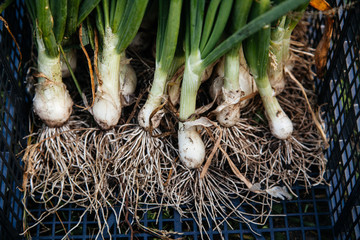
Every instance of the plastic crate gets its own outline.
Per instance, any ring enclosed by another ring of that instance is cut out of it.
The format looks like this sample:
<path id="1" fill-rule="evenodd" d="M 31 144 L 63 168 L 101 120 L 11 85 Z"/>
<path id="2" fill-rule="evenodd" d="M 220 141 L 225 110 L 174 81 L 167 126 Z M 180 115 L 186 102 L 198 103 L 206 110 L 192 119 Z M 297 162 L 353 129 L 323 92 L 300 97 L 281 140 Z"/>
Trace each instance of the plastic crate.
<path id="1" fill-rule="evenodd" d="M 359 74 L 360 60 L 360 2 L 349 6 L 347 0 L 335 0 L 330 5 L 340 7 L 336 12 L 333 37 L 324 81 L 317 80 L 316 88 L 319 98 L 319 104 L 323 104 L 324 119 L 331 146 L 325 151 L 328 162 L 326 178 L 330 185 L 323 185 L 312 188 L 309 194 L 301 186 L 294 186 L 294 192 L 300 197 L 290 201 L 283 201 L 272 206 L 274 213 L 284 214 L 284 216 L 270 217 L 264 226 L 252 226 L 253 232 L 244 224 L 232 221 L 230 226 L 224 223 L 222 235 L 226 239 L 360 239 L 360 127 L 360 78 Z M 17 72 L 20 56 L 15 45 L 3 24 L 0 22 L 0 188 L 0 239 L 21 239 L 23 211 L 21 200 L 22 163 L 18 154 L 26 143 L 22 138 L 28 134 L 28 119 L 31 104 L 26 94 L 25 76 L 24 72 Z M 31 231 L 33 239 L 61 239 L 65 232 L 64 228 L 68 231 L 77 224 L 77 219 L 83 213 L 82 209 L 69 206 L 45 219 L 42 226 L 38 225 Z M 176 232 L 182 232 L 181 238 L 198 239 L 200 235 L 194 220 L 190 218 L 181 218 L 176 212 L 169 210 L 160 215 L 158 222 L 154 218 L 155 211 L 146 211 L 142 222 L 145 226 L 163 229 L 171 229 Z M 3 15 L 8 22 L 14 35 L 21 46 L 24 64 L 30 57 L 30 40 L 31 34 L 25 14 L 23 1 L 17 0 L 15 5 L 10 6 Z M 72 233 L 69 239 L 92 239 L 97 225 L 90 213 L 86 214 L 78 227 Z M 312 45 L 316 46 L 320 39 L 324 21 L 320 14 L 309 15 L 311 24 L 309 37 Z M 130 239 L 130 234 L 119 234 L 114 224 L 114 219 L 112 215 L 108 218 L 109 230 L 113 239 Z M 136 233 L 136 239 L 154 239 L 154 236 L 144 233 Z M 213 239 L 220 238 L 220 234 L 209 227 L 208 236 Z M 38 216 L 43 210 L 41 206 L 34 205 L 31 209 L 32 213 Z M 48 227 L 48 231 L 42 232 L 43 226 Z M 104 230 L 104 237 L 109 238 L 108 233 Z"/>
<path id="2" fill-rule="evenodd" d="M 25 84 L 23 72 L 17 70 L 20 60 L 20 54 L 15 44 L 2 21 L 0 24 L 0 124 L 0 239 L 18 239 L 22 228 L 23 209 L 21 201 L 22 194 L 18 187 L 21 186 L 22 176 L 22 162 L 18 155 L 24 145 L 25 147 L 27 143 L 23 141 L 23 137 L 27 134 L 28 122 L 28 117 L 30 106 L 28 98 L 25 92 Z M 19 44 L 21 49 L 31 49 L 28 45 L 32 42 L 25 38 L 31 36 L 25 15 L 24 4 L 20 1 L 16 1 L 16 5 L 12 4 L 2 15 L 7 21 L 14 36 Z M 24 53 L 24 58 L 29 60 L 29 54 Z"/>

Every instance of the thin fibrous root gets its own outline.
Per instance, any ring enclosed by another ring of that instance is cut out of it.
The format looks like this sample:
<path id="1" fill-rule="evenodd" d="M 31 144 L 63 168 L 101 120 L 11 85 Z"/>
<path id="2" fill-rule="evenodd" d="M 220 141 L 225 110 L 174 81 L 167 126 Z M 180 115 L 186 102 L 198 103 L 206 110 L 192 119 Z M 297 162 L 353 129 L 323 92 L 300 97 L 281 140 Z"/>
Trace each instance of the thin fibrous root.
<path id="1" fill-rule="evenodd" d="M 111 162 L 103 158 L 105 154 L 96 154 L 94 146 L 99 143 L 96 141 L 91 141 L 91 136 L 95 131 L 88 128 L 89 126 L 84 121 L 80 121 L 78 117 L 71 117 L 68 123 L 60 128 L 54 128 L 44 127 L 31 137 L 36 137 L 36 143 L 28 145 L 26 149 L 23 157 L 26 167 L 23 186 L 24 193 L 24 197 L 23 201 L 26 212 L 32 218 L 31 225 L 25 229 L 25 233 L 42 222 L 45 218 L 67 206 L 74 204 L 78 207 L 83 207 L 84 213 L 77 219 L 79 224 L 86 213 L 95 212 L 95 220 L 99 226 L 98 235 L 102 235 L 106 225 L 106 220 L 111 213 L 115 214 L 117 219 L 120 219 L 120 215 L 125 211 L 121 207 L 123 196 L 120 194 L 125 191 L 120 186 L 112 184 L 113 179 L 108 178 L 106 174 L 107 169 L 111 166 Z M 46 209 L 39 215 L 33 214 L 26 206 L 30 202 L 41 205 Z M 95 134 L 95 139 L 103 142 L 107 135 L 101 137 Z M 117 210 L 113 207 L 115 203 L 120 203 L 120 210 Z M 77 225 L 69 230 L 64 238 L 66 238 Z M 102 147 L 100 151 L 105 150 Z"/>
<path id="2" fill-rule="evenodd" d="M 225 171 L 214 167 L 209 168 L 206 175 L 202 178 L 200 176 L 202 169 L 188 169 L 183 167 L 179 161 L 176 174 L 172 177 L 166 194 L 168 205 L 173 206 L 182 216 L 187 217 L 192 216 L 195 220 L 199 228 L 201 234 L 207 234 L 209 226 L 221 234 L 222 230 L 220 225 L 228 221 L 229 218 L 249 224 L 263 224 L 270 213 L 270 206 L 271 202 L 269 198 L 266 198 L 264 194 L 255 194 L 248 189 L 242 181 Z"/>
<path id="3" fill-rule="evenodd" d="M 132 200 L 129 202 L 136 203 L 135 199 L 138 189 L 140 193 L 139 200 L 146 202 L 150 202 L 154 204 L 157 202 L 157 197 L 163 193 L 166 182 L 170 173 L 174 167 L 174 161 L 177 155 L 176 150 L 171 142 L 169 137 L 166 136 L 162 138 L 154 136 L 159 136 L 163 133 L 158 128 L 154 129 L 151 133 L 136 124 L 128 124 L 120 127 L 118 131 L 122 136 L 123 142 L 122 146 L 118 149 L 116 158 L 114 159 L 113 168 L 108 174 L 110 176 L 114 178 L 122 179 L 121 184 L 124 184 L 128 190 L 129 198 Z"/>

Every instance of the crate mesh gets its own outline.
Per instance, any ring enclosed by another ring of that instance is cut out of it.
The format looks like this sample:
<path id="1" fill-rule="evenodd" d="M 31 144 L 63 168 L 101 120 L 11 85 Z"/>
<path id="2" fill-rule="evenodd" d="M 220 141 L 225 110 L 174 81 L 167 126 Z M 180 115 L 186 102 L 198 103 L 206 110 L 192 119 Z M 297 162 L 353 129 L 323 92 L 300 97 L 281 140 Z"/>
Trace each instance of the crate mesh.
<path id="1" fill-rule="evenodd" d="M 309 194 L 302 187 L 295 187 L 295 192 L 300 198 L 289 201 L 283 201 L 273 206 L 273 213 L 280 216 L 270 218 L 265 226 L 250 225 L 253 231 L 250 231 L 249 226 L 234 220 L 230 220 L 228 224 L 224 224 L 221 228 L 223 237 L 226 239 L 300 239 L 332 239 L 333 237 L 327 194 L 327 190 L 326 185 L 311 189 Z M 192 218 L 181 218 L 179 214 L 171 209 L 167 210 L 164 209 L 160 214 L 157 210 L 144 211 L 143 220 L 140 222 L 146 227 L 173 231 L 183 233 L 179 235 L 174 236 L 186 239 L 200 239 L 201 237 L 196 224 Z M 71 206 L 59 210 L 56 215 L 52 215 L 43 221 L 43 226 L 38 226 L 31 231 L 31 235 L 36 237 L 33 239 L 61 239 L 67 231 L 76 225 L 79 218 L 83 213 L 83 209 Z M 98 226 L 94 218 L 93 214 L 85 214 L 81 223 L 71 234 L 71 239 L 93 239 L 98 230 Z M 128 230 L 128 226 L 124 221 L 120 228 L 123 232 L 119 233 L 115 225 L 114 214 L 108 218 L 109 230 L 113 239 L 130 239 L 130 234 L 126 232 Z M 156 237 L 143 232 L 143 230 L 134 228 L 136 239 L 150 240 Z M 209 226 L 207 232 L 209 239 L 220 239 L 220 235 L 217 231 L 213 230 L 214 226 Z M 32 212 L 35 216 L 39 216 L 43 211 L 42 206 L 34 206 Z M 110 238 L 106 228 L 103 232 L 105 239 Z"/>
<path id="2" fill-rule="evenodd" d="M 232 220 L 222 226 L 223 237 L 227 239 L 360 239 L 360 166 L 360 139 L 359 135 L 360 121 L 359 95 L 360 91 L 359 69 L 360 31 L 360 4 L 355 1 L 337 0 L 329 3 L 339 7 L 335 13 L 335 22 L 325 80 L 317 80 L 316 85 L 320 104 L 324 104 L 322 110 L 330 145 L 325 154 L 328 161 L 326 177 L 330 186 L 323 185 L 312 188 L 308 194 L 301 186 L 294 186 L 294 192 L 300 197 L 290 201 L 282 201 L 273 205 L 273 213 L 279 215 L 270 217 L 264 226 L 250 225 L 254 232 L 250 231 L 249 226 Z M 0 23 L 0 190 L 0 239 L 17 239 L 22 230 L 23 209 L 21 203 L 21 194 L 22 164 L 18 154 L 26 143 L 23 138 L 28 132 L 29 99 L 26 94 L 24 80 L 25 73 L 16 72 L 21 57 L 4 25 Z M 82 215 L 83 219 L 71 234 L 70 239 L 93 239 L 98 228 L 92 213 L 83 215 L 83 209 L 71 205 L 44 219 L 43 225 L 39 225 L 31 230 L 32 239 L 61 239 L 64 234 L 75 226 Z M 142 222 L 144 226 L 184 233 L 176 236 L 188 239 L 197 239 L 201 236 L 193 218 L 182 218 L 174 210 L 164 210 L 160 213 L 152 210 L 145 212 Z M 2 16 L 7 20 L 17 40 L 23 49 L 24 61 L 29 60 L 30 43 L 22 38 L 31 36 L 28 25 L 28 20 L 24 13 L 23 1 L 17 0 L 15 5 L 8 8 Z M 324 17 L 320 14 L 309 14 L 311 43 L 314 47 L 320 40 L 324 25 Z M 119 233 L 115 225 L 114 216 L 109 216 L 108 221 L 109 228 L 103 232 L 105 239 L 109 238 L 108 231 L 114 239 L 130 239 L 127 223 L 120 226 L 123 231 Z M 136 239 L 155 239 L 155 237 L 145 233 L 140 229 L 134 229 Z M 39 205 L 30 205 L 33 214 L 38 217 L 45 210 Z M 220 238 L 219 233 L 212 230 L 214 226 L 208 226 L 207 235 L 214 240 Z"/>
<path id="3" fill-rule="evenodd" d="M 359 57 L 360 43 L 360 10 L 358 0 L 351 3 L 344 1 L 335 1 L 339 8 L 336 12 L 333 36 L 331 46 L 330 56 L 327 63 L 327 71 L 324 81 L 318 81 L 317 88 L 319 92 L 319 98 L 320 104 L 325 103 L 323 108 L 324 116 L 324 120 L 327 125 L 327 135 L 330 141 L 330 146 L 326 153 L 328 164 L 327 178 L 330 185 L 328 190 L 329 200 L 336 238 L 345 239 L 360 239 L 360 200 L 359 196 L 360 192 L 360 182 L 359 178 L 360 170 L 359 160 L 360 152 L 360 113 L 359 109 L 360 95 L 360 80 L 359 73 L 360 61 Z"/>
<path id="4" fill-rule="evenodd" d="M 22 228 L 23 207 L 21 202 L 22 194 L 18 187 L 21 187 L 22 175 L 22 171 L 21 160 L 18 155 L 25 143 L 22 139 L 27 133 L 27 129 L 29 102 L 24 91 L 25 87 L 21 72 L 17 71 L 20 61 L 20 54 L 14 43 L 3 22 L 0 22 L 0 239 L 17 239 Z M 6 19 L 11 30 L 21 47 L 25 47 L 30 41 L 24 41 L 22 33 L 26 33 L 25 26 L 25 15 L 24 6 L 21 1 L 16 1 L 16 4 L 11 5 L 2 16 Z"/>

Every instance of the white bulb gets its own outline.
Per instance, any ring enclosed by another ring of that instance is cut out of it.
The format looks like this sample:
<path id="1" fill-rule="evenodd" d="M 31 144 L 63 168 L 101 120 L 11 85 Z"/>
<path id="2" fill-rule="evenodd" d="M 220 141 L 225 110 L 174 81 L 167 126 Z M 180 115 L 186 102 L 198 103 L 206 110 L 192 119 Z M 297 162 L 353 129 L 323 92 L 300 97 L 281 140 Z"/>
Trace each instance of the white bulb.
<path id="1" fill-rule="evenodd" d="M 191 169 L 195 169 L 199 168 L 202 164 L 204 160 L 205 156 L 205 147 L 200 135 L 196 130 L 196 127 L 192 127 L 185 129 L 182 123 L 180 123 L 178 133 L 178 140 L 180 159 L 186 167 Z"/>

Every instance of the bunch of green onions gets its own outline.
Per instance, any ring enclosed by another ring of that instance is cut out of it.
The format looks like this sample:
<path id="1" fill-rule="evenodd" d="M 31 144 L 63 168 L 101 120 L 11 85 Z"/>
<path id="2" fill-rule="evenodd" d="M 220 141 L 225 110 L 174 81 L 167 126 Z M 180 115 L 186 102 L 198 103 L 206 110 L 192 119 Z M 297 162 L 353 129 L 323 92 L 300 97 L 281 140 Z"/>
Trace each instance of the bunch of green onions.
<path id="1" fill-rule="evenodd" d="M 205 68 L 218 59 L 227 52 L 238 45 L 245 39 L 265 27 L 270 31 L 269 24 L 307 1 L 296 1 L 290 0 L 279 4 L 269 10 L 262 7 L 262 11 L 252 10 L 250 22 L 238 30 L 232 35 L 220 44 L 218 42 L 222 34 L 228 20 L 232 6 L 232 1 L 221 1 L 214 0 L 210 2 L 205 15 L 205 1 L 201 0 L 191 0 L 188 6 L 186 19 L 185 48 L 185 67 L 181 89 L 180 108 L 179 116 L 180 120 L 178 134 L 179 153 L 181 161 L 189 168 L 198 168 L 202 165 L 205 155 L 205 147 L 199 133 L 197 132 L 196 123 L 190 124 L 186 122 L 195 120 L 194 116 L 196 105 L 196 98 L 200 83 L 200 78 Z M 260 68 L 264 68 L 266 74 L 268 55 L 264 56 L 254 50 L 251 54 L 245 47 L 245 53 L 249 52 L 247 59 L 251 58 L 250 54 L 255 61 L 248 62 L 255 79 L 265 78 L 264 71 Z M 270 102 L 264 101 L 265 107 L 271 117 L 276 116 L 280 107 L 276 100 Z M 291 129 L 286 131 L 285 136 L 292 132 L 292 125 L 290 120 Z M 264 87 L 273 91 L 270 86 L 261 86 L 261 92 Z M 280 134 L 274 135 L 283 139 Z M 271 129 L 274 129 L 274 127 L 270 121 Z M 254 41 L 253 48 L 257 48 Z M 253 71 L 259 67 L 258 72 Z M 267 50 L 259 48 L 264 52 Z M 283 122 L 288 123 L 285 119 Z"/>
<path id="2" fill-rule="evenodd" d="M 123 135 L 132 131 L 127 131 L 111 143 L 116 152 L 107 163 L 110 169 L 119 169 L 120 173 L 115 176 L 126 176 L 120 181 L 128 181 L 126 190 L 133 191 L 133 187 L 145 174 L 152 189 L 155 184 L 164 184 L 161 151 L 161 147 L 145 148 L 156 141 L 148 141 L 152 128 L 159 128 L 163 113 L 160 109 L 167 96 L 173 103 L 177 102 L 182 76 L 177 135 L 179 157 L 186 170 L 202 168 L 206 153 L 205 145 L 199 130 L 202 126 L 209 126 L 210 122 L 198 117 L 196 113 L 198 93 L 206 69 L 223 57 L 223 61 L 219 67 L 223 81 L 217 87 L 216 91 L 220 101 L 216 117 L 221 126 L 228 128 L 236 125 L 240 118 L 241 98 L 255 92 L 254 82 L 262 100 L 271 133 L 278 139 L 288 139 L 293 131 L 293 124 L 281 107 L 275 95 L 284 89 L 284 69 L 288 63 L 289 55 L 290 35 L 310 0 L 275 0 L 273 7 L 270 0 L 184 0 L 159 0 L 158 25 L 156 39 L 155 71 L 151 89 L 146 100 L 137 117 L 138 125 L 133 135 L 136 144 Z M 100 39 L 98 61 L 94 63 L 97 74 L 97 89 L 90 111 L 98 126 L 103 130 L 113 129 L 120 122 L 123 106 L 130 102 L 126 99 L 135 92 L 137 82 L 136 75 L 127 58 L 126 51 L 137 33 L 148 5 L 148 0 L 91 0 L 87 1 L 53 0 L 25 0 L 33 22 L 38 54 L 38 82 L 34 99 L 34 111 L 49 127 L 59 127 L 67 122 L 72 112 L 73 102 L 62 79 L 67 74 L 61 72 L 61 55 L 66 55 L 62 48 L 72 45 L 71 39 L 82 22 L 87 19 L 88 28 L 93 22 Z M 170 88 L 169 81 L 181 65 L 185 65 L 183 75 L 177 78 L 175 87 Z M 91 159 L 94 151 L 107 151 L 113 147 L 106 147 L 88 151 Z M 167 170 L 175 166 L 170 152 L 164 159 L 172 164 Z M 149 166 L 156 165 L 157 172 L 146 172 Z M 92 12 L 95 17 L 94 21 L 87 17 Z M 165 145 L 171 142 L 157 139 Z M 184 30 L 184 39 L 182 39 L 180 28 Z M 105 141 L 98 141 L 100 145 L 110 143 Z M 154 161 L 145 158 L 159 158 Z M 69 46 L 69 54 L 74 53 Z M 85 142 L 83 152 L 87 151 Z M 296 14 L 288 12 L 295 10 Z M 229 26 L 230 32 L 225 32 Z M 171 178 L 170 172 L 167 177 Z M 140 190 L 145 192 L 146 188 Z"/>

